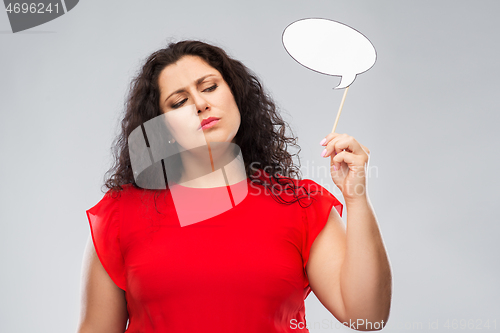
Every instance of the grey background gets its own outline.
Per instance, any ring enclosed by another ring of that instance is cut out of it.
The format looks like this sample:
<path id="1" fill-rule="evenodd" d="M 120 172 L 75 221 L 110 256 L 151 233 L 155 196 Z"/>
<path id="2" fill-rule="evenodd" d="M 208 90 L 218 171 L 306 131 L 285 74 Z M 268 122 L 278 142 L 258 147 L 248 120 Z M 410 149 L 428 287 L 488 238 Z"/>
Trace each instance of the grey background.
<path id="1" fill-rule="evenodd" d="M 0 14 L 0 136 L 1 170 L 0 205 L 0 332 L 76 332 L 80 305 L 81 261 L 89 230 L 85 211 L 100 201 L 103 175 L 111 164 L 110 145 L 118 129 L 118 121 L 130 80 L 146 56 L 171 40 L 194 38 L 218 44 L 255 71 L 283 111 L 283 115 L 298 135 L 303 176 L 317 181 L 345 202 L 327 174 L 318 175 L 318 166 L 328 166 L 329 159 L 321 159 L 319 141 L 331 131 L 343 91 L 332 90 L 340 79 L 316 73 L 297 64 L 286 52 L 281 43 L 282 30 L 290 23 L 301 18 L 320 17 L 341 21 L 365 34 L 376 47 L 378 58 L 372 70 L 360 75 L 351 87 L 336 132 L 349 134 L 371 149 L 369 193 L 378 218 L 392 264 L 394 279 L 393 304 L 387 330 L 429 331 L 428 322 L 435 322 L 439 331 L 451 331 L 452 320 L 472 320 L 474 329 L 488 320 L 500 330 L 498 218 L 498 136 L 494 133 L 500 121 L 498 91 L 500 48 L 498 42 L 500 4 L 496 1 L 228 1 L 105 1 L 86 0 L 60 18 L 24 32 L 12 34 L 5 11 Z M 310 332 L 349 331 L 335 326 L 336 320 L 311 293 L 306 303 Z M 443 327 L 449 319 L 450 329 Z"/>

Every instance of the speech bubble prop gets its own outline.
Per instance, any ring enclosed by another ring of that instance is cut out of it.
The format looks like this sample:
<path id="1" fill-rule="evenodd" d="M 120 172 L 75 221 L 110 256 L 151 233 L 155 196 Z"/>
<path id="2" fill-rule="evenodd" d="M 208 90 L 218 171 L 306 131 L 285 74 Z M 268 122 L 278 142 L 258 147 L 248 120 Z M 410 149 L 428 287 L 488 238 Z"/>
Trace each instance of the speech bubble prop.
<path id="1" fill-rule="evenodd" d="M 365 72 L 373 66 L 376 60 L 376 52 L 374 47 L 370 41 L 362 34 L 356 30 L 346 25 L 332 20 L 317 18 L 309 18 L 296 21 L 287 26 L 284 31 L 282 37 L 283 44 L 287 52 L 298 62 L 302 65 L 312 70 L 325 74 L 335 76 L 341 76 L 341 81 L 335 89 L 342 89 L 351 85 L 358 74 Z"/>
<path id="2" fill-rule="evenodd" d="M 128 137 L 128 145 L 132 171 L 136 183 L 140 188 L 159 190 L 169 188 L 181 228 L 210 218 L 223 213 L 233 208 L 244 200 L 248 193 L 248 184 L 245 180 L 234 183 L 235 179 L 239 180 L 243 175 L 246 177 L 245 167 L 241 150 L 238 145 L 231 142 L 209 142 L 203 130 L 199 130 L 201 124 L 194 105 L 188 105 L 181 108 L 167 112 L 144 123 L 133 130 Z M 218 178 L 221 184 L 227 185 L 211 188 L 193 188 L 185 184 L 190 181 L 211 174 L 211 179 Z M 175 132 L 176 143 L 168 141 L 173 137 Z M 189 166 L 189 176 L 184 172 Z"/>

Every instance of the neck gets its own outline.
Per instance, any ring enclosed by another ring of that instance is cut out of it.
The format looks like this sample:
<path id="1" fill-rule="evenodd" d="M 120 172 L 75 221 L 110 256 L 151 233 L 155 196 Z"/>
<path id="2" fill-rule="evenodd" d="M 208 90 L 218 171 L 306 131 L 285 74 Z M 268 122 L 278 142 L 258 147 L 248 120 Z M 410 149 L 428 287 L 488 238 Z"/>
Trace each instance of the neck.
<path id="1" fill-rule="evenodd" d="M 182 175 L 177 183 L 185 187 L 204 188 L 220 187 L 228 185 L 232 185 L 241 182 L 247 178 L 242 156 L 240 150 L 235 148 L 233 144 L 217 145 L 212 145 L 209 147 L 206 146 L 181 154 L 182 163 L 184 167 Z M 239 151 L 239 154 L 234 154 Z"/>

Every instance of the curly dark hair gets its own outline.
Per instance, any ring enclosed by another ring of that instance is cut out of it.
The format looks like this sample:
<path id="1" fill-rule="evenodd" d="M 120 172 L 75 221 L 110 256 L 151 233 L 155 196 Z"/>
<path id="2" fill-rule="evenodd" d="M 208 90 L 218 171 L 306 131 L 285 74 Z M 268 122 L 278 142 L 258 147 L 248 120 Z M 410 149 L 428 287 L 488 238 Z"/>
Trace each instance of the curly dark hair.
<path id="1" fill-rule="evenodd" d="M 139 188 L 135 181 L 131 165 L 128 143 L 128 138 L 132 131 L 147 121 L 163 114 L 160 105 L 159 98 L 160 94 L 158 78 L 163 69 L 167 66 L 175 63 L 186 55 L 198 56 L 212 67 L 219 71 L 230 88 L 239 109 L 241 118 L 241 124 L 233 142 L 241 148 L 247 176 L 254 182 L 267 186 L 267 182 L 263 182 L 253 176 L 260 170 L 265 170 L 269 178 L 278 184 L 282 184 L 279 180 L 285 180 L 295 191 L 296 187 L 291 179 L 301 180 L 300 169 L 294 165 L 292 157 L 298 154 L 301 150 L 293 134 L 289 137 L 285 134 L 288 124 L 281 118 L 272 99 L 264 90 L 256 75 L 239 61 L 230 58 L 224 50 L 220 48 L 201 41 L 191 40 L 176 42 L 172 42 L 166 47 L 151 54 L 131 83 L 127 100 L 125 106 L 124 116 L 121 122 L 121 132 L 113 143 L 114 164 L 106 173 L 104 186 L 111 191 L 117 192 L 123 190 L 122 185 L 129 184 Z M 289 144 L 299 148 L 297 154 L 291 155 L 287 150 Z"/>

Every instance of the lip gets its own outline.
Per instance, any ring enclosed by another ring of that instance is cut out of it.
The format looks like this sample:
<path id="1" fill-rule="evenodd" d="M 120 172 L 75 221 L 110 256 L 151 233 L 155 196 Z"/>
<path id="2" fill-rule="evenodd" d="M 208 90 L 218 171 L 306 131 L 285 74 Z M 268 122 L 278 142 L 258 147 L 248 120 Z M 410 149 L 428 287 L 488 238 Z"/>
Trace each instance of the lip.
<path id="1" fill-rule="evenodd" d="M 221 119 L 219 118 L 214 117 L 210 117 L 208 118 L 203 120 L 198 130 L 205 129 L 209 128 L 215 125 Z"/>

